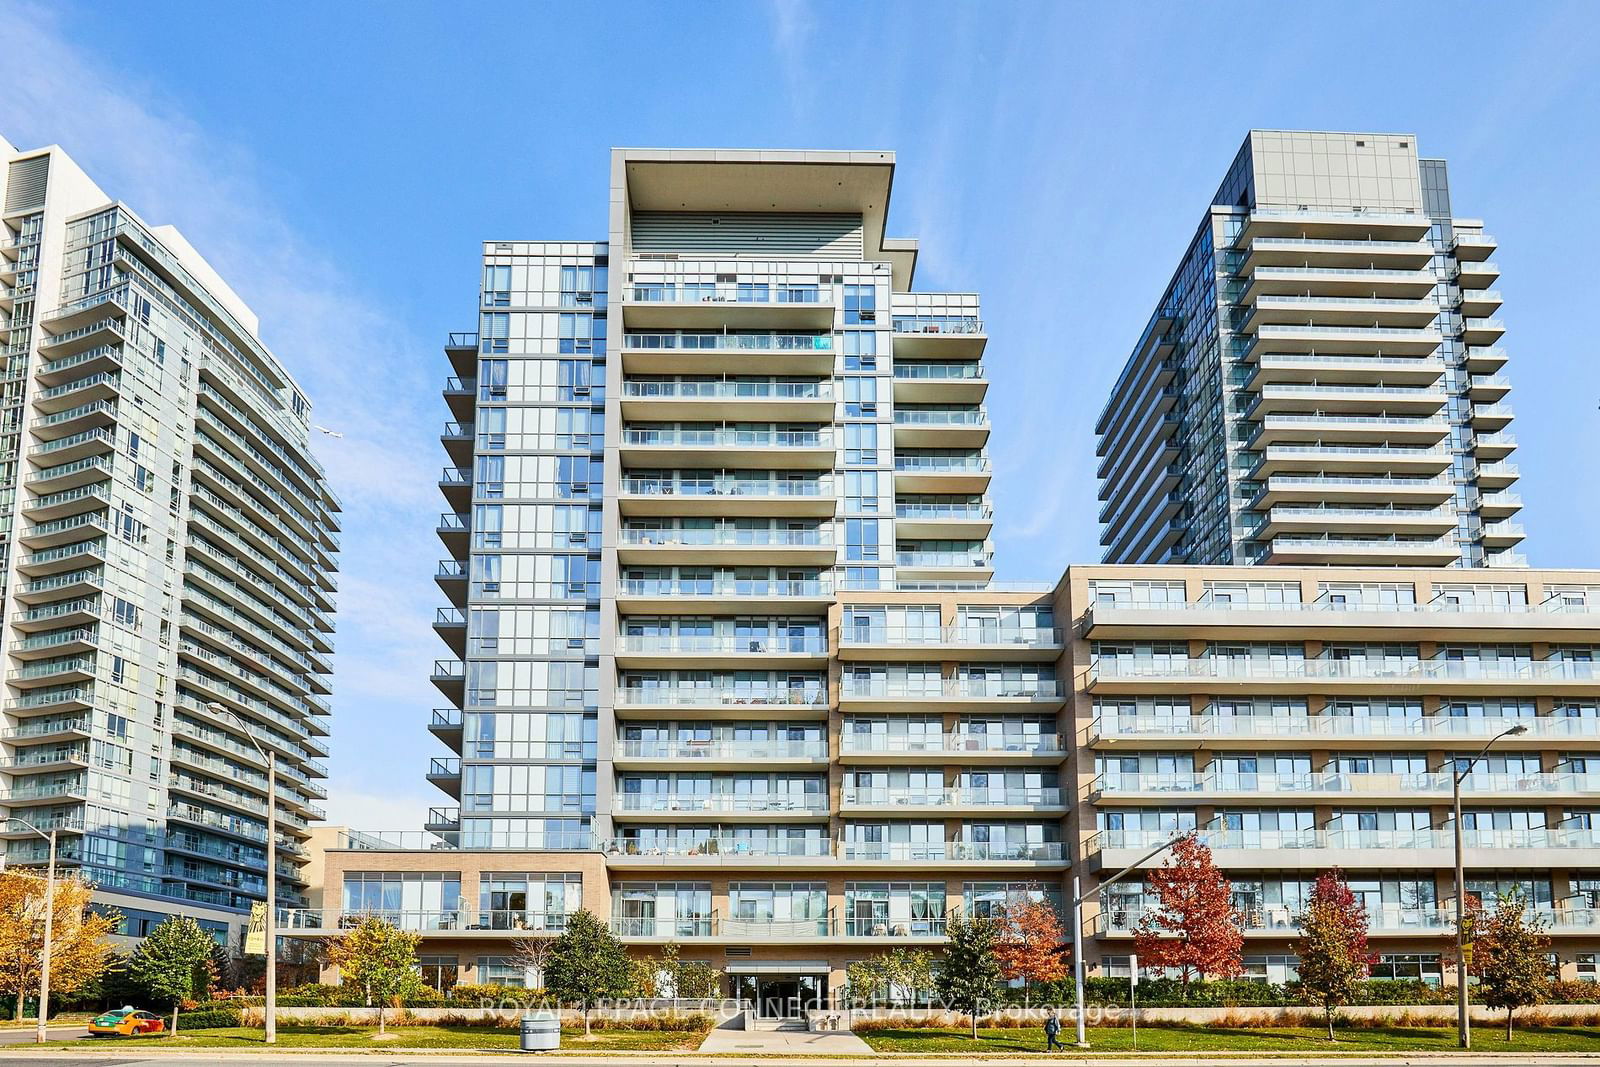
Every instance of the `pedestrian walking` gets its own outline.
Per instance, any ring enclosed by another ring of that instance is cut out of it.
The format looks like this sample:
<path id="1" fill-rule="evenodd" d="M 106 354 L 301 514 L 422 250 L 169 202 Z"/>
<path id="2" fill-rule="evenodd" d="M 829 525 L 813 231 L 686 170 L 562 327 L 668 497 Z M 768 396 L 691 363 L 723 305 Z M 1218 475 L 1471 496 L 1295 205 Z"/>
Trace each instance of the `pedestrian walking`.
<path id="1" fill-rule="evenodd" d="M 1048 1012 L 1044 1025 L 1044 1032 L 1047 1040 L 1046 1051 L 1052 1051 L 1065 1047 L 1057 1040 L 1062 1026 L 1053 1008 Z"/>

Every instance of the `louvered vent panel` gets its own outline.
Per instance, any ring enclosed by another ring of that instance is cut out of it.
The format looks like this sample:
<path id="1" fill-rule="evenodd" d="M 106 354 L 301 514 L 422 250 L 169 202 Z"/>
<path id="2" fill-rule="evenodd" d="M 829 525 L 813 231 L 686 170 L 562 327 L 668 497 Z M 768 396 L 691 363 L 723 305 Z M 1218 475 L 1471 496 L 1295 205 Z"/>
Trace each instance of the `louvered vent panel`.
<path id="1" fill-rule="evenodd" d="M 636 212 L 632 217 L 632 240 L 635 253 L 675 252 L 714 255 L 769 255 L 774 257 L 813 256 L 845 260 L 861 260 L 864 255 L 862 219 L 859 214 L 837 213 L 760 213 Z"/>
<path id="2" fill-rule="evenodd" d="M 6 214 L 42 209 L 45 203 L 49 161 L 49 155 L 43 155 L 11 163 L 9 167 L 4 210 Z"/>

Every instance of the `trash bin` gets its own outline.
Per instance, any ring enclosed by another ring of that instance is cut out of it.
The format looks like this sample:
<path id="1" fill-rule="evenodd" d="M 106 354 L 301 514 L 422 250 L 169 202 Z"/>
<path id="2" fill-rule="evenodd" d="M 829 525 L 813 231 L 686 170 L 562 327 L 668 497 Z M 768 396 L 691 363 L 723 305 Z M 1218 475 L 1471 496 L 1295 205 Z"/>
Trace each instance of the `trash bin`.
<path id="1" fill-rule="evenodd" d="M 558 1015 L 551 1013 L 531 1013 L 523 1016 L 520 1021 L 520 1051 L 535 1051 L 554 1050 L 560 1048 L 560 1021 Z"/>

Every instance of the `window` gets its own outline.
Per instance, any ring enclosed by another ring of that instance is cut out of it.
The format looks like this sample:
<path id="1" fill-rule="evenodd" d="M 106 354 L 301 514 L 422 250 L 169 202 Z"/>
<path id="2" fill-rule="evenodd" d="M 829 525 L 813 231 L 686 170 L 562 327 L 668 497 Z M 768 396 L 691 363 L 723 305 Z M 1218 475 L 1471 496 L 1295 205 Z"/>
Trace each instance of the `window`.
<path id="1" fill-rule="evenodd" d="M 480 330 L 481 336 L 481 351 L 485 353 L 505 353 L 509 351 L 509 314 L 501 312 L 483 314 Z"/>
<path id="2" fill-rule="evenodd" d="M 113 618 L 116 623 L 129 627 L 135 627 L 138 622 L 139 611 L 136 605 L 129 601 L 119 598 L 114 598 L 113 609 Z"/>
<path id="3" fill-rule="evenodd" d="M 846 559 L 853 561 L 877 561 L 880 557 L 879 521 L 874 519 L 853 519 L 846 519 Z"/>
<path id="4" fill-rule="evenodd" d="M 561 313 L 558 319 L 558 351 L 565 354 L 578 353 L 592 353 L 593 349 L 594 321 L 593 317 L 587 314 Z"/>
<path id="5" fill-rule="evenodd" d="M 483 307 L 504 307 L 510 304 L 511 266 L 492 266 L 486 266 L 483 297 Z"/>
<path id="6" fill-rule="evenodd" d="M 485 359 L 480 362 L 479 380 L 480 400 L 504 400 L 507 394 L 508 361 L 499 359 Z"/>
<path id="7" fill-rule="evenodd" d="M 844 322 L 849 325 L 871 324 L 876 322 L 875 309 L 875 285 L 843 285 L 844 313 Z"/>
<path id="8" fill-rule="evenodd" d="M 1579 953 L 1575 956 L 1576 974 L 1577 981 L 1600 982 L 1600 967 L 1597 967 L 1597 953 Z"/>

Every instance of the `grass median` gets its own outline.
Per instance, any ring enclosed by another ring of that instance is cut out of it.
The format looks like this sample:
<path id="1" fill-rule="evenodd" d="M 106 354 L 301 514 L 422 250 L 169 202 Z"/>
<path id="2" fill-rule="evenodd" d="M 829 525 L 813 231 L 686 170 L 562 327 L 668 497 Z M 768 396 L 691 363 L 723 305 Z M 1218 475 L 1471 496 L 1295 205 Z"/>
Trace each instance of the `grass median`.
<path id="1" fill-rule="evenodd" d="M 1454 1028 L 1390 1026 L 1339 1031 L 1336 1042 L 1328 1042 L 1325 1030 L 1314 1028 L 1237 1028 L 1141 1026 L 1138 1032 L 1139 1052 L 1246 1053 L 1298 1055 L 1335 1052 L 1454 1052 L 1458 1037 Z M 1046 1040 L 1042 1028 L 980 1029 L 976 1042 L 965 1029 L 906 1028 L 867 1031 L 858 1034 L 875 1052 L 1009 1054 L 1044 1051 Z M 1569 1052 L 1600 1053 L 1600 1029 L 1585 1027 L 1533 1027 L 1515 1032 L 1510 1043 L 1505 1042 L 1504 1027 L 1484 1024 L 1473 1028 L 1473 1050 L 1478 1053 L 1513 1052 Z M 1091 1028 L 1088 1033 L 1092 1053 L 1133 1051 L 1133 1034 L 1129 1028 Z M 1070 1020 L 1064 1020 L 1060 1040 L 1068 1046 L 1064 1054 L 1086 1054 L 1070 1045 L 1075 1036 Z"/>
<path id="2" fill-rule="evenodd" d="M 519 1047 L 520 1035 L 516 1028 L 462 1026 L 389 1026 L 387 1039 L 378 1040 L 376 1027 L 312 1027 L 279 1025 L 276 1046 L 286 1049 L 368 1049 L 378 1052 L 402 1049 L 512 1051 Z M 239 1027 L 181 1031 L 175 1035 L 119 1039 L 56 1041 L 26 1047 L 104 1048 L 109 1051 L 216 1048 L 260 1051 L 263 1047 L 262 1029 Z M 586 1041 L 581 1028 L 562 1030 L 562 1049 L 568 1051 L 683 1051 L 696 1049 L 705 1037 L 701 1031 L 668 1031 L 598 1030 Z"/>

